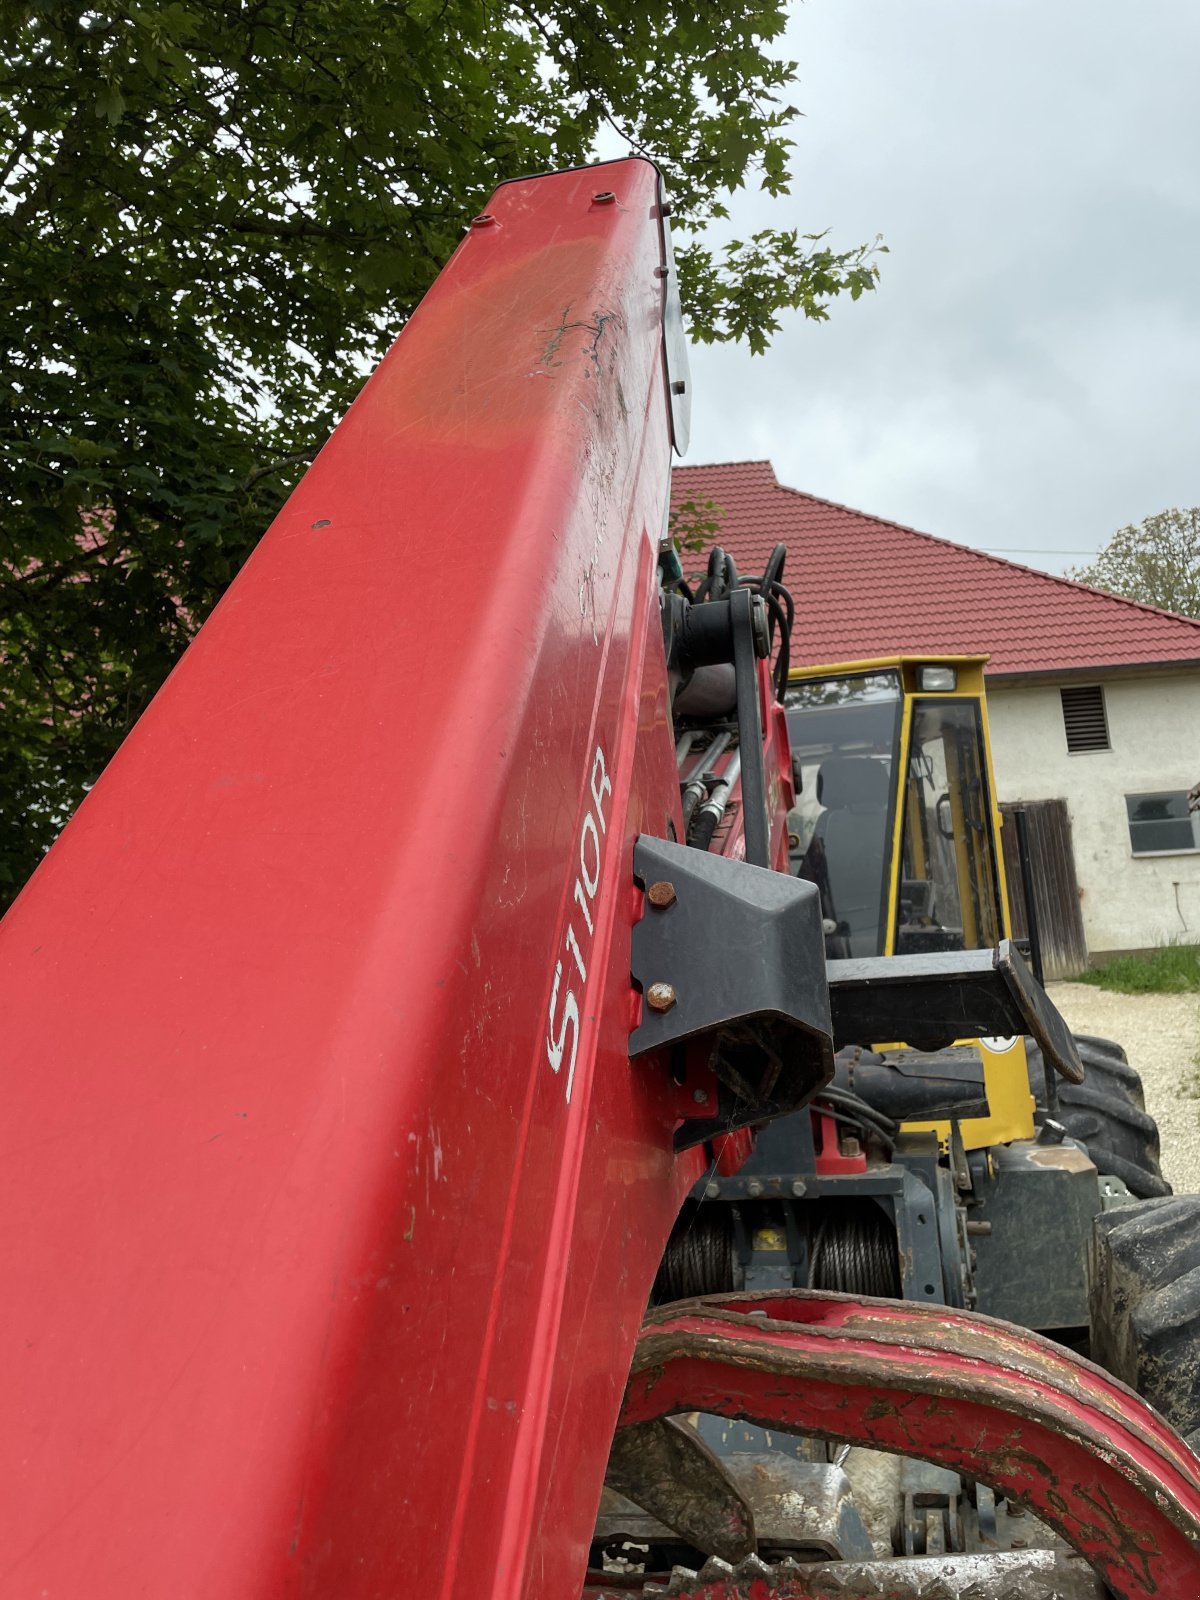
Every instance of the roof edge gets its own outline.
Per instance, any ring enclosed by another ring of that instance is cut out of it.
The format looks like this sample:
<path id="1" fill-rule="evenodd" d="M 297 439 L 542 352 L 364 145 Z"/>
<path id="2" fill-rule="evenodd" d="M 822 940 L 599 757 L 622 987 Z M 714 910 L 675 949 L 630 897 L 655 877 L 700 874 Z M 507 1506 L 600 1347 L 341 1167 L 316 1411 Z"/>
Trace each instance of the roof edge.
<path id="1" fill-rule="evenodd" d="M 1074 668 L 1050 668 L 1020 671 L 985 671 L 986 681 L 989 687 L 1005 687 L 1035 682 L 1050 688 L 1055 682 L 1097 679 L 1103 677 L 1160 677 L 1200 667 L 1200 654 L 1194 657 L 1131 663 L 1114 663 Z"/>
<path id="2" fill-rule="evenodd" d="M 672 473 L 709 470 L 720 470 L 728 468 L 754 465 L 767 467 L 773 479 L 779 487 L 787 487 L 779 483 L 773 464 L 769 458 L 743 458 L 732 461 L 703 463 L 699 462 L 681 462 L 673 464 Z"/>
<path id="3" fill-rule="evenodd" d="M 1131 599 L 1061 575 L 1044 571 L 942 536 L 932 534 L 855 507 L 781 483 L 776 476 L 777 487 L 783 492 L 897 530 L 926 541 L 945 545 L 988 563 L 1009 568 L 1155 616 L 1183 623 L 1200 631 L 1200 619 L 1189 617 L 1171 610 Z M 752 464 L 746 463 L 726 463 L 730 465 Z"/>

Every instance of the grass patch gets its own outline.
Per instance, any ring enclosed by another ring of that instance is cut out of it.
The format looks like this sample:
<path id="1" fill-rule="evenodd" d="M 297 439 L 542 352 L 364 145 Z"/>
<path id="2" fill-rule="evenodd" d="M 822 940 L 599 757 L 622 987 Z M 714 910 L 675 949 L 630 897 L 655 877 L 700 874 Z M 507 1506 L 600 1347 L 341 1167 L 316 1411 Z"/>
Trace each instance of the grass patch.
<path id="1" fill-rule="evenodd" d="M 1171 944 L 1144 955 L 1118 957 L 1088 971 L 1076 980 L 1107 990 L 1132 994 L 1200 992 L 1200 946 Z"/>

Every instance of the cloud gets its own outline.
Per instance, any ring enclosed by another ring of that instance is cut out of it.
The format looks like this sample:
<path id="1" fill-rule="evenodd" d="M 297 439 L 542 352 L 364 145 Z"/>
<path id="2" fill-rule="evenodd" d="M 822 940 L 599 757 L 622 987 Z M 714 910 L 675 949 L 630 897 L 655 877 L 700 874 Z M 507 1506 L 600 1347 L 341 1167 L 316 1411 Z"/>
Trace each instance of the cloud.
<path id="1" fill-rule="evenodd" d="M 1200 140 L 1200 106 L 1190 81 L 1200 52 L 1200 9 L 1188 0 L 1149 0 L 1135 8 L 1097 0 L 1086 6 L 1064 0 L 810 0 L 795 8 L 784 49 L 800 62 L 793 195 L 779 207 L 760 195 L 739 196 L 732 224 L 741 230 L 771 222 L 830 229 L 835 243 L 850 244 L 882 232 L 890 249 L 876 296 L 835 306 L 827 325 L 792 319 L 763 359 L 732 349 L 697 349 L 692 462 L 768 455 L 785 482 L 964 542 L 1013 550 L 1053 571 L 1095 550 L 1117 527 L 1173 504 L 1200 504 L 1200 456 L 1195 445 L 1200 344 L 1196 262 L 1200 259 L 1200 214 L 1193 167 Z"/>

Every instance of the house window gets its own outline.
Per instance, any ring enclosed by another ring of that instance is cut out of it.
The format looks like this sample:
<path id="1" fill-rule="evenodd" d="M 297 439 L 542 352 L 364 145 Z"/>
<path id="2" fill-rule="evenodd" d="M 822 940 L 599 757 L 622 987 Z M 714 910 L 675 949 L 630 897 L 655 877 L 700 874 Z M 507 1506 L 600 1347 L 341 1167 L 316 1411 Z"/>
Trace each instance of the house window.
<path id="1" fill-rule="evenodd" d="M 1186 790 L 1173 790 L 1130 795 L 1125 796 L 1132 854 L 1137 855 L 1171 854 L 1200 851 L 1200 813 L 1189 813 Z"/>
<path id="2" fill-rule="evenodd" d="M 1060 692 L 1068 753 L 1080 753 L 1109 750 L 1110 746 L 1102 685 L 1073 688 L 1064 688 Z"/>

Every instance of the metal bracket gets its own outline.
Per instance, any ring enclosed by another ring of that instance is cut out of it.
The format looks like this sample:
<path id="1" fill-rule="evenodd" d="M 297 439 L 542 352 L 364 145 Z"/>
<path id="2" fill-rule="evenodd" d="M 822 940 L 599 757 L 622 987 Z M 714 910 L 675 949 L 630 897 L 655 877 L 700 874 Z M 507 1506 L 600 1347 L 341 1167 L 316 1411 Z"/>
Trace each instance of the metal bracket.
<path id="1" fill-rule="evenodd" d="M 730 613 L 736 685 L 739 748 L 741 755 L 741 788 L 746 861 L 764 868 L 770 867 L 769 834 L 766 811 L 766 782 L 763 753 L 763 738 L 759 700 L 758 660 L 760 653 L 756 639 L 755 598 L 748 589 L 734 589 L 730 597 Z"/>
<path id="2" fill-rule="evenodd" d="M 1082 1083 L 1085 1074 L 1077 1045 L 1060 1013 L 1037 982 L 1011 939 L 993 949 L 829 961 L 828 968 L 834 1035 L 838 1046 L 898 1041 L 926 1050 L 937 1050 L 959 1039 L 1031 1033 L 1054 1068 L 1072 1083 Z"/>
<path id="3" fill-rule="evenodd" d="M 632 930 L 631 977 L 644 996 L 642 1021 L 630 1036 L 629 1053 L 634 1058 L 665 1047 L 684 1046 L 701 1053 L 717 1079 L 719 1098 L 716 1117 L 687 1118 L 676 1134 L 676 1148 L 684 1148 L 738 1127 L 768 1120 L 802 1106 L 833 1074 L 833 1054 L 818 889 L 813 885 L 778 873 L 642 835 L 634 847 L 634 876 L 646 892 L 646 913 Z"/>

